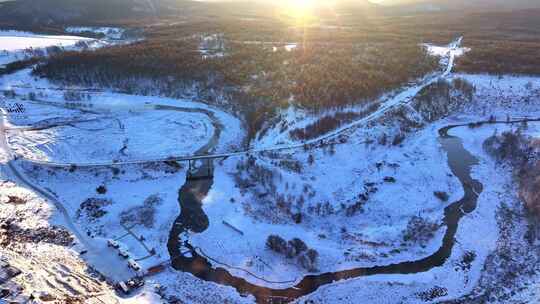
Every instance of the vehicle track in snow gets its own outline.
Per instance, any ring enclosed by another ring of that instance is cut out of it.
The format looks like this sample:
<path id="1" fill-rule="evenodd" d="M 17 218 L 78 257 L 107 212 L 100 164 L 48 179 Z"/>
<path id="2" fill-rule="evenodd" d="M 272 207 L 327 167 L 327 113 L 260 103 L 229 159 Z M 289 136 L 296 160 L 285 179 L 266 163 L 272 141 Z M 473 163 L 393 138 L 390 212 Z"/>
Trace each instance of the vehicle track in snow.
<path id="1" fill-rule="evenodd" d="M 73 220 L 68 211 L 60 199 L 54 194 L 33 182 L 18 168 L 16 159 L 7 142 L 6 131 L 9 127 L 6 127 L 5 121 L 6 113 L 4 109 L 0 108 L 0 138 L 0 149 L 4 155 L 3 163 L 0 163 L 0 170 L 2 170 L 14 179 L 19 185 L 23 185 L 54 205 L 63 218 L 63 224 L 77 239 L 87 252 L 85 256 L 93 261 L 93 265 L 100 271 L 106 271 L 106 275 L 110 277 L 112 275 L 113 280 L 127 279 L 132 276 L 131 272 L 121 262 L 121 260 L 113 251 L 104 253 L 102 248 L 92 241 L 86 234 L 82 233 Z"/>

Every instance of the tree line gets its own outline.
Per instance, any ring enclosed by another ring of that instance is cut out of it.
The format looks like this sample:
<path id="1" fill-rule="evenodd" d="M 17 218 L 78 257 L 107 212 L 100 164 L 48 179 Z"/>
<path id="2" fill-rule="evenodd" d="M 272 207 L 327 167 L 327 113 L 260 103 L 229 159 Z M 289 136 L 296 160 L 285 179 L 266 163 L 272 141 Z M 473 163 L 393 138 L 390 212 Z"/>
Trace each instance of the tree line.
<path id="1" fill-rule="evenodd" d="M 438 67 L 437 59 L 430 56 L 418 44 L 393 41 L 357 44 L 329 44 L 300 45 L 292 51 L 261 44 L 230 43 L 226 41 L 215 44 L 221 48 L 216 56 L 209 56 L 199 50 L 200 40 L 196 39 L 171 40 L 151 39 L 133 44 L 80 52 L 67 52 L 55 55 L 33 69 L 35 75 L 43 76 L 66 85 L 77 85 L 117 89 L 127 93 L 176 97 L 194 97 L 209 103 L 222 103 L 225 99 L 228 105 L 244 118 L 252 138 L 268 120 L 274 116 L 276 109 L 293 104 L 314 113 L 365 103 L 387 91 L 401 86 L 414 79 L 422 76 Z"/>

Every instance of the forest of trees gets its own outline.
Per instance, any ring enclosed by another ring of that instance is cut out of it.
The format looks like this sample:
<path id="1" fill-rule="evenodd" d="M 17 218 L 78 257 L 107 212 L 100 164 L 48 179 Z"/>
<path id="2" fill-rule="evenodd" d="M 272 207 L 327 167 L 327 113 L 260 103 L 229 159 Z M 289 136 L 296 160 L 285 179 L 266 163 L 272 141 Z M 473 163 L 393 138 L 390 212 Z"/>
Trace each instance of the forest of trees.
<path id="1" fill-rule="evenodd" d="M 201 37 L 174 40 L 153 38 L 134 44 L 81 52 L 68 52 L 53 56 L 44 64 L 39 65 L 34 69 L 34 73 L 64 84 L 111 88 L 129 93 L 177 97 L 194 96 L 204 102 L 219 103 L 226 99 L 233 110 L 241 115 L 247 123 L 251 138 L 273 116 L 275 110 L 292 102 L 296 105 L 313 113 L 366 103 L 384 92 L 401 86 L 438 68 L 438 59 L 430 56 L 413 40 L 407 43 L 402 40 L 340 44 L 324 43 L 300 45 L 291 51 L 263 44 L 249 44 L 224 40 L 217 44 L 221 49 L 212 56 L 200 51 Z"/>
<path id="2" fill-rule="evenodd" d="M 35 73 L 69 85 L 75 84 L 109 88 L 138 94 L 177 97 L 195 97 L 200 101 L 222 105 L 226 102 L 232 111 L 242 117 L 247 127 L 250 140 L 275 117 L 276 110 L 292 103 L 315 114 L 344 111 L 349 105 L 362 105 L 380 95 L 425 75 L 438 67 L 438 59 L 427 55 L 420 45 L 424 42 L 445 44 L 460 36 L 464 35 L 464 46 L 472 49 L 456 61 L 456 71 L 499 74 L 503 73 L 540 74 L 539 31 L 540 10 L 509 13 L 432 14 L 417 18 L 400 18 L 380 16 L 376 18 L 361 18 L 356 14 L 340 18 L 340 27 L 332 30 L 316 24 L 301 29 L 263 10 L 248 10 L 251 18 L 239 18 L 243 9 L 218 6 L 212 17 L 206 15 L 194 16 L 186 23 L 172 22 L 143 27 L 145 40 L 133 44 L 75 53 L 68 52 L 52 57 L 47 63 L 36 67 Z M 328 128 L 324 122 L 307 130 L 298 131 L 297 138 L 311 137 Z M 297 41 L 297 47 L 290 52 L 281 46 Z M 330 124 L 338 125 L 344 122 L 334 119 Z M 220 41 L 206 41 L 210 36 Z"/>
<path id="3" fill-rule="evenodd" d="M 540 141 L 523 134 L 528 128 L 528 122 L 522 122 L 517 129 L 504 132 L 500 135 L 496 133 L 485 141 L 484 148 L 487 152 L 496 157 L 499 162 L 505 162 L 511 165 L 514 170 L 514 175 L 517 180 L 519 187 L 519 194 L 529 212 L 540 218 Z"/>
<path id="4" fill-rule="evenodd" d="M 513 74 L 540 75 L 540 52 L 537 51 L 540 47 L 540 42 L 506 41 L 489 42 L 483 41 L 474 41 L 467 44 L 473 48 L 465 56 L 457 61 L 456 67 L 458 71 L 469 73 L 487 73 L 496 75 Z"/>

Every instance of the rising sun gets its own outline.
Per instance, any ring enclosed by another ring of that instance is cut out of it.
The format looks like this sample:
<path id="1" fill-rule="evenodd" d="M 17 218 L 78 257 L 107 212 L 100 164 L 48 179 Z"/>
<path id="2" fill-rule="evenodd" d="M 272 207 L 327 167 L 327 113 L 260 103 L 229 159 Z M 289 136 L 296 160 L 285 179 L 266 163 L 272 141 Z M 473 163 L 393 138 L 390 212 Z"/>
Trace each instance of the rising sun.
<path id="1" fill-rule="evenodd" d="M 314 13 L 316 6 L 316 0 L 290 0 L 285 2 L 284 6 L 286 14 L 296 19 L 308 19 L 312 17 Z"/>

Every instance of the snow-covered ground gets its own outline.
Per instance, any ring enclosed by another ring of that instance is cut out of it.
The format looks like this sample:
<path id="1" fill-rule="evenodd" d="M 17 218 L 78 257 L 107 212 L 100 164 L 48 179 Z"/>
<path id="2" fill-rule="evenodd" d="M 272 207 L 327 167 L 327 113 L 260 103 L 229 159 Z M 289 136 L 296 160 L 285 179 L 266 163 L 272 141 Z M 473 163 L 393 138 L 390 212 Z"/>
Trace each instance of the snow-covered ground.
<path id="1" fill-rule="evenodd" d="M 200 234 L 193 234 L 191 238 L 193 244 L 203 248 L 207 254 L 223 263 L 246 269 L 270 281 L 296 281 L 308 273 L 291 260 L 265 249 L 266 238 L 271 234 L 279 235 L 289 240 L 295 237 L 301 238 L 310 247 L 317 249 L 320 255 L 318 271 L 323 272 L 336 271 L 377 264 L 382 265 L 428 256 L 440 247 L 444 227 L 438 230 L 435 237 L 422 247 L 403 245 L 403 232 L 412 216 L 419 215 L 435 223 L 441 223 L 444 206 L 462 196 L 462 190 L 456 178 L 449 174 L 445 153 L 438 145 L 436 128 L 432 127 L 406 142 L 406 148 L 363 145 L 362 139 L 366 134 L 359 133 L 345 145 L 336 145 L 334 155 L 322 150 L 290 155 L 291 159 L 299 161 L 303 167 L 302 173 L 291 172 L 274 164 L 271 159 L 262 159 L 260 163 L 273 169 L 280 175 L 275 178 L 276 187 L 275 192 L 293 204 L 293 209 L 304 214 L 302 224 L 280 223 L 278 210 L 274 210 L 276 217 L 263 212 L 273 212 L 261 206 L 266 200 L 274 202 L 277 196 L 267 192 L 268 199 L 242 195 L 233 177 L 237 172 L 237 159 L 226 160 L 216 173 L 215 183 L 204 203 L 204 210 L 211 220 L 209 229 Z M 377 190 L 363 206 L 363 211 L 348 217 L 340 205 L 353 205 L 368 183 L 374 183 Z M 450 194 L 449 202 L 442 202 L 433 196 L 433 191 L 443 191 Z M 222 224 L 224 220 L 244 232 L 243 236 Z M 318 204 L 329 209 L 317 215 Z M 393 183 L 385 182 L 384 177 L 394 177 L 397 181 Z M 307 160 L 311 154 L 315 161 L 310 166 Z M 260 284 L 264 283 L 248 276 L 248 279 Z M 234 271 L 238 276 L 246 276 L 239 271 Z M 298 207 L 299 202 L 304 202 L 302 207 Z M 383 164 L 378 170 L 377 164 Z"/>
<path id="2" fill-rule="evenodd" d="M 462 189 L 446 164 L 446 153 L 440 148 L 437 138 L 439 128 L 448 124 L 463 123 L 485 119 L 493 115 L 504 121 L 507 117 L 540 116 L 538 105 L 540 99 L 538 78 L 524 77 L 473 75 L 455 75 L 451 77 L 469 80 L 476 88 L 473 102 L 465 107 L 465 112 L 431 125 L 413 134 L 399 147 L 383 147 L 376 144 L 365 144 L 366 140 L 377 138 L 381 132 L 392 132 L 389 126 L 370 126 L 369 130 L 359 126 L 356 131 L 347 132 L 347 143 L 335 145 L 333 153 L 329 148 L 302 152 L 296 151 L 294 155 L 281 154 L 258 158 L 257 163 L 275 172 L 273 187 L 254 192 L 259 195 L 243 195 L 234 177 L 238 174 L 238 162 L 233 159 L 226 160 L 216 172 L 215 184 L 204 202 L 204 209 L 210 220 L 210 227 L 204 233 L 191 235 L 191 241 L 208 255 L 220 262 L 249 271 L 266 280 L 280 283 L 268 283 L 237 269 L 229 269 L 233 273 L 254 283 L 276 287 L 290 286 L 309 272 L 296 265 L 296 261 L 271 252 L 265 248 L 266 236 L 276 233 L 287 240 L 299 236 L 309 246 L 317 249 L 320 255 L 319 271 L 323 272 L 372 265 L 384 265 L 401 261 L 416 260 L 432 253 L 439 247 L 444 227 L 440 229 L 428 243 L 414 246 L 402 246 L 402 238 L 409 219 L 416 215 L 439 224 L 446 204 L 434 198 L 433 191 L 444 191 L 451 195 L 448 202 L 453 202 L 463 195 Z M 493 199 L 488 188 L 476 212 L 485 215 L 483 222 L 478 224 L 478 216 L 472 215 L 461 222 L 470 223 L 469 232 L 484 228 L 477 235 L 486 234 L 486 245 L 484 249 L 476 244 L 479 260 L 485 259 L 497 237 L 491 233 L 497 230 L 494 220 L 495 207 L 491 210 L 482 209 L 483 204 Z M 378 190 L 363 207 L 364 212 L 349 218 L 339 213 L 341 203 L 350 204 L 364 189 L 364 184 L 374 182 Z M 282 221 L 274 203 L 281 196 L 293 204 L 293 210 L 305 212 L 304 222 L 300 225 Z M 460 137 L 476 140 L 477 149 L 469 150 L 482 156 L 481 143 L 492 130 L 484 134 L 467 135 L 467 128 L 463 128 Z M 323 214 L 319 217 L 309 214 L 309 207 L 328 202 L 335 214 Z M 283 160 L 301 163 L 301 173 L 296 173 L 278 164 Z M 485 183 L 501 173 L 482 167 L 483 173 L 477 178 Z M 511 182 L 508 176 L 503 176 L 491 189 L 497 191 Z M 225 225 L 224 221 L 243 231 L 243 236 Z M 383 182 L 388 175 L 398 180 L 395 184 Z M 464 234 L 460 243 L 475 242 Z M 474 271 L 477 278 L 481 262 Z M 528 132 L 539 132 L 534 127 Z M 308 163 L 311 154 L 313 165 Z M 296 209 L 300 201 L 303 207 Z M 447 282 L 459 282 L 453 278 Z M 378 170 L 377 163 L 384 165 Z M 448 269 L 442 269 L 441 276 Z"/>
<path id="3" fill-rule="evenodd" d="M 14 31 L 0 31 L 0 51 L 13 51 L 22 50 L 30 48 L 43 48 L 51 46 L 57 46 L 61 47 L 72 46 L 81 41 L 90 41 L 94 39 L 76 36 L 58 35 L 40 35 L 26 32 Z"/>
<path id="4" fill-rule="evenodd" d="M 9 284 L 13 283 L 20 287 L 24 296 L 28 297 L 32 294 L 43 299 L 54 299 L 60 303 L 66 303 L 70 300 L 81 299 L 88 304 L 107 303 L 132 304 L 147 303 L 157 304 L 165 302 L 155 293 L 161 289 L 182 299 L 191 299 L 191 303 L 222 303 L 226 301 L 233 303 L 253 303 L 251 299 L 242 298 L 232 289 L 201 281 L 188 274 L 170 270 L 150 278 L 142 290 L 126 298 L 119 297 L 88 265 L 95 266 L 87 256 L 80 254 L 81 249 L 76 240 L 73 246 L 58 245 L 46 240 L 31 242 L 20 240 L 11 234 L 8 246 L 0 245 L 0 259 L 22 271 L 21 275 L 13 279 Z M 52 204 L 36 194 L 25 186 L 21 186 L 14 176 L 6 169 L 6 165 L 3 161 L 0 165 L 0 222 L 4 223 L 8 220 L 13 220 L 20 228 L 32 231 L 41 231 L 56 226 L 67 226 L 62 215 Z M 136 227 L 134 231 L 148 236 L 149 246 L 159 246 L 156 257 L 139 263 L 143 265 L 152 265 L 167 258 L 163 256 L 165 248 L 163 243 L 178 208 L 178 204 L 173 194 L 179 185 L 166 182 L 163 188 L 171 186 L 167 191 L 171 196 L 164 199 L 162 207 L 169 207 L 170 209 L 163 208 L 158 215 L 159 226 L 148 235 L 146 228 Z M 130 236 L 119 241 L 123 247 L 131 251 L 132 255 L 145 254 L 142 248 L 137 247 L 137 241 Z M 102 273 L 109 275 L 123 268 L 127 271 L 124 259 L 110 265 L 108 271 Z M 110 216 L 109 221 L 113 221 L 110 231 L 107 231 L 107 236 L 119 236 L 124 231 Z M 116 251 L 105 247 L 99 258 L 103 259 L 108 255 L 116 256 Z M 8 204 L 10 195 L 24 199 L 24 204 Z M 68 188 L 75 188 L 87 182 L 76 178 L 76 183 L 67 185 Z M 114 207 L 129 209 L 131 205 L 119 201 Z M 136 188 L 128 182 L 123 186 Z M 0 233 L 2 242 L 6 240 L 4 234 Z M 96 243 L 105 239 L 94 237 Z M 85 175 L 88 180 L 93 179 L 93 175 Z M 177 182 L 182 184 L 180 173 Z M 62 237 L 56 241 L 63 241 Z"/>
<path id="5" fill-rule="evenodd" d="M 190 110 L 204 109 L 212 112 L 223 126 L 215 148 L 223 151 L 240 142 L 242 138 L 240 122 L 230 115 L 195 102 L 154 97 L 134 96 L 109 92 L 91 92 L 91 99 L 72 109 L 65 107 L 64 92 L 54 87 L 45 80 L 36 80 L 29 76 L 29 69 L 1 78 L 5 89 L 14 90 L 18 97 L 2 99 L 3 103 L 8 105 L 19 103 L 24 106 L 25 112 L 8 115 L 8 142 L 15 153 L 33 160 L 45 160 L 80 164 L 103 161 L 165 158 L 172 155 L 191 155 L 210 141 L 216 131 L 208 116 Z M 185 170 L 150 164 L 143 166 L 124 167 L 115 175 L 108 169 L 100 171 L 84 170 L 80 172 L 37 170 L 28 172 L 29 177 L 54 193 L 60 194 L 70 216 L 74 218 L 82 202 L 88 198 L 97 197 L 96 188 L 105 184 L 109 193 L 104 197 L 114 202 L 106 211 L 113 216 L 103 223 L 106 233 L 102 237 L 114 238 L 126 233 L 119 224 L 120 213 L 141 206 L 145 199 L 154 193 L 165 206 L 159 206 L 156 216 L 156 230 L 146 229 L 141 230 L 150 233 L 146 237 L 150 243 L 149 247 L 157 250 L 155 257 L 143 265 L 148 266 L 167 259 L 165 244 L 171 224 L 178 214 L 177 190 L 185 180 Z M 135 256 L 142 257 L 149 254 L 135 242 L 134 246 L 125 245 Z M 182 107 L 177 111 L 156 109 L 157 105 Z M 61 124 L 59 126 L 42 130 L 31 130 L 36 126 L 46 126 L 52 124 Z M 35 92 L 40 101 L 30 101 L 26 97 L 29 92 Z M 96 228 L 83 222 L 82 228 L 93 233 Z M 125 189 L 137 189 L 133 194 Z"/>
<path id="6" fill-rule="evenodd" d="M 463 47 L 458 47 L 452 50 L 452 49 L 447 46 L 441 46 L 430 44 L 426 44 L 423 46 L 425 46 L 428 52 L 429 53 L 435 56 L 442 57 L 447 57 L 449 52 L 452 52 L 458 57 L 464 54 L 470 50 L 469 48 Z"/>
<path id="7" fill-rule="evenodd" d="M 110 116 L 99 117 L 94 120 L 83 122 L 42 130 L 14 130 L 9 140 L 11 145 L 16 153 L 28 159 L 57 162 L 72 163 L 104 162 L 114 160 L 126 160 L 166 158 L 175 155 L 188 155 L 192 154 L 205 144 L 212 136 L 214 128 L 205 115 L 197 113 L 190 113 L 158 111 L 125 112 L 119 111 Z M 26 108 L 30 114 L 31 108 L 37 105 L 26 103 Z M 42 108 L 48 106 L 38 105 Z"/>
<path id="8" fill-rule="evenodd" d="M 94 33 L 101 33 L 105 35 L 103 39 L 98 39 L 72 35 L 43 35 L 27 32 L 8 30 L 0 30 L 0 68 L 7 64 L 17 61 L 30 59 L 30 58 L 42 56 L 49 56 L 57 52 L 66 51 L 78 51 L 86 49 L 93 49 L 105 47 L 123 43 L 130 43 L 132 40 L 127 39 L 123 40 L 125 37 L 125 30 L 120 28 L 106 27 L 95 28 L 91 27 L 71 27 L 65 30 L 72 34 L 84 33 L 86 30 Z"/>
<path id="9" fill-rule="evenodd" d="M 226 131 L 242 130 L 240 121 L 227 113 L 214 109 L 206 105 L 186 100 L 130 95 L 111 92 L 83 92 L 84 100 L 75 102 L 66 101 L 64 97 L 66 91 L 56 87 L 45 80 L 32 78 L 28 69 L 0 78 L 0 90 L 13 90 L 18 96 L 4 101 L 9 108 L 19 104 L 23 106 L 24 112 L 11 115 L 10 123 L 19 127 L 10 132 L 9 141 L 14 151 L 21 156 L 28 159 L 53 162 L 82 164 L 111 161 L 123 161 L 153 159 L 162 159 L 172 156 L 183 156 L 192 155 L 212 139 L 216 131 L 213 123 L 204 111 L 208 111 L 214 114 Z M 223 152 L 232 150 L 242 137 L 242 132 L 221 132 L 219 145 L 215 152 Z M 39 130 L 32 130 L 32 126 L 40 126 L 55 123 L 61 126 Z M 179 110 L 158 110 L 156 106 L 177 106 Z M 27 97 L 30 92 L 34 92 L 37 97 L 31 100 Z M 204 112 L 196 112 L 200 108 Z"/>
<path id="10" fill-rule="evenodd" d="M 77 46 L 82 47 L 81 41 L 85 43 L 85 47 L 101 47 L 109 44 L 104 41 L 100 41 L 95 39 L 77 36 L 57 35 L 40 35 L 26 32 L 14 31 L 0 31 L 0 67 L 11 62 L 28 59 L 37 55 L 42 56 L 48 54 L 50 47 L 57 47 L 61 49 L 77 49 Z"/>
<path id="11" fill-rule="evenodd" d="M 70 238 L 61 235 L 48 237 L 38 241 L 37 236 L 49 229 L 54 225 L 65 225 L 53 206 L 31 191 L 17 184 L 5 170 L 5 166 L 2 162 L 0 176 L 0 199 L 2 203 L 0 210 L 0 222 L 5 223 L 10 220 L 16 223 L 18 228 L 35 232 L 35 241 L 24 241 L 13 235 L 8 236 L 7 241 L 4 232 L 1 237 L 3 243 L 0 247 L 0 258 L 24 273 L 12 280 L 24 289 L 27 296 L 34 292 L 38 295 L 47 295 L 59 301 L 65 301 L 67 297 L 85 296 L 87 303 L 104 303 L 99 300 L 109 303 L 116 303 L 114 292 L 96 275 L 91 272 L 74 247 L 61 245 Z M 8 204 L 9 197 L 18 197 L 23 199 L 26 203 L 18 204 Z"/>
<path id="12" fill-rule="evenodd" d="M 447 300 L 456 299 L 469 294 L 476 285 L 482 273 L 486 259 L 496 247 L 499 236 L 499 230 L 495 215 L 503 202 L 519 201 L 510 170 L 499 165 L 483 150 L 482 145 L 487 138 L 493 135 L 496 129 L 502 132 L 512 127 L 503 125 L 486 125 L 476 129 L 465 127 L 453 129 L 450 134 L 461 138 L 466 149 L 479 159 L 479 164 L 473 168 L 472 177 L 483 183 L 484 189 L 478 200 L 478 205 L 475 211 L 463 218 L 460 223 L 456 236 L 456 244 L 449 259 L 442 267 L 438 267 L 424 273 L 405 275 L 378 275 L 345 281 L 323 287 L 314 293 L 299 299 L 297 303 L 305 303 L 309 300 L 324 303 L 357 303 L 357 299 L 361 298 L 370 303 L 408 303 L 441 302 Z M 450 124 L 470 121 L 471 115 L 452 117 L 446 122 Z M 466 253 L 474 253 L 474 258 L 469 267 L 463 263 Z M 527 134 L 536 134 L 540 129 L 540 124 L 531 124 Z M 525 302 L 537 301 L 534 297 L 526 298 Z M 527 225 L 523 221 L 512 225 Z M 519 114 L 519 109 L 514 110 Z M 438 295 L 432 297 L 428 295 Z"/>

